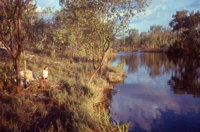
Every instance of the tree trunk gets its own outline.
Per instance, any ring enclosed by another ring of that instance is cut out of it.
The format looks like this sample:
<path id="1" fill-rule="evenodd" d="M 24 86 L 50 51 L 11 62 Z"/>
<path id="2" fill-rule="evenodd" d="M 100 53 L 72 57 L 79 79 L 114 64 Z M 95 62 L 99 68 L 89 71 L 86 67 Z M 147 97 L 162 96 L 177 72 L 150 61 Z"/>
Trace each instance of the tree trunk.
<path id="1" fill-rule="evenodd" d="M 70 50 L 70 62 L 73 63 L 74 57 L 74 47 L 71 47 Z"/>
<path id="2" fill-rule="evenodd" d="M 88 84 L 90 84 L 98 71 L 100 70 L 100 72 L 101 72 L 103 64 L 104 64 L 104 60 L 107 56 L 107 52 L 109 51 L 110 47 L 110 43 L 111 41 L 109 37 L 107 39 L 107 44 L 108 46 L 104 49 L 103 50 L 104 53 L 100 61 L 99 60 L 99 64 L 95 71 L 93 72 L 92 76 L 91 76 L 89 81 Z"/>
<path id="3" fill-rule="evenodd" d="M 27 84 L 26 79 L 27 81 L 26 74 L 26 57 L 25 59 L 26 54 L 25 53 L 25 49 L 23 53 L 24 61 L 24 86 L 27 87 Z"/>
<path id="4" fill-rule="evenodd" d="M 15 66 L 17 78 L 16 77 L 17 81 L 17 90 L 16 88 L 17 92 L 20 92 L 21 88 L 21 83 L 20 70 L 20 62 L 19 64 L 20 60 L 20 56 L 17 56 L 15 59 L 15 65 L 14 63 Z"/>
<path id="5" fill-rule="evenodd" d="M 100 62 L 98 66 L 92 74 L 88 83 L 89 85 L 93 79 L 98 71 L 101 70 L 104 63 L 104 59 L 105 59 L 107 55 L 107 51 L 109 50 L 107 50 L 102 57 L 102 60 L 101 58 Z"/>
<path id="6" fill-rule="evenodd" d="M 96 64 L 95 66 L 96 61 L 94 55 L 93 56 L 93 60 L 92 58 L 93 64 L 93 68 L 95 71 L 96 67 Z"/>
<path id="7" fill-rule="evenodd" d="M 103 64 L 103 60 L 105 59 L 102 59 L 100 64 L 99 65 L 93 73 L 92 76 L 91 76 L 89 81 L 88 84 L 90 84 L 90 83 L 93 79 L 96 74 L 101 68 Z"/>

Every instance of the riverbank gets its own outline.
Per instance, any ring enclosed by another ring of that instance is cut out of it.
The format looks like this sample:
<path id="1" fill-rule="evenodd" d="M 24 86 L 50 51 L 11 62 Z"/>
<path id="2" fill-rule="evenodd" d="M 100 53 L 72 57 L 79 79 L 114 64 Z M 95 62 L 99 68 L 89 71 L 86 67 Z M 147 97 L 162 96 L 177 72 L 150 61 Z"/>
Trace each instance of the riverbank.
<path id="1" fill-rule="evenodd" d="M 79 61 L 70 63 L 69 59 L 63 58 L 57 58 L 53 59 L 47 56 L 43 55 L 36 55 L 30 52 L 27 56 L 27 61 L 28 69 L 32 69 L 37 75 L 40 75 L 42 69 L 45 65 L 49 66 L 49 89 L 38 89 L 38 82 L 32 82 L 28 89 L 23 90 L 20 94 L 13 95 L 7 90 L 6 92 L 5 90 L 0 92 L 0 109 L 1 113 L 0 130 L 3 131 L 69 131 L 79 132 L 86 131 L 88 132 L 91 131 L 99 132 L 106 131 L 127 131 L 127 125 L 113 125 L 110 120 L 110 116 L 108 113 L 107 109 L 102 107 L 101 102 L 106 101 L 107 97 L 106 91 L 113 88 L 113 82 L 118 82 L 123 80 L 124 74 L 120 67 L 113 67 L 108 63 L 104 66 L 102 74 L 96 75 L 92 82 L 88 84 L 92 67 L 91 62 L 83 61 Z M 4 63 L 4 66 L 7 66 L 7 63 Z"/>
<path id="2" fill-rule="evenodd" d="M 121 52 L 119 51 L 126 52 L 142 52 L 145 53 L 143 52 L 148 53 L 167 53 L 167 50 L 159 49 L 151 49 L 137 48 L 134 49 L 130 48 L 120 48 L 114 51 L 117 52 Z"/>

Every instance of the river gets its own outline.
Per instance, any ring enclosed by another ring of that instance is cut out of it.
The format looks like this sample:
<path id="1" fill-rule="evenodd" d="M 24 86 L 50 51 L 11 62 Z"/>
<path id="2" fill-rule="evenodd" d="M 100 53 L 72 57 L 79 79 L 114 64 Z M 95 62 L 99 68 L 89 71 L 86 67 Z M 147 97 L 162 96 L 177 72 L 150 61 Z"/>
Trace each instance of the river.
<path id="1" fill-rule="evenodd" d="M 161 53 L 143 53 L 139 52 L 127 53 L 120 52 L 117 57 L 114 61 L 112 65 L 125 64 L 124 69 L 127 75 L 126 79 L 121 84 L 114 87 L 115 93 L 112 97 L 110 106 L 112 118 L 116 121 L 123 123 L 129 122 L 129 131 L 132 132 L 200 132 L 200 67 L 199 62 L 188 57 L 176 59 L 172 58 L 168 58 L 165 54 Z"/>

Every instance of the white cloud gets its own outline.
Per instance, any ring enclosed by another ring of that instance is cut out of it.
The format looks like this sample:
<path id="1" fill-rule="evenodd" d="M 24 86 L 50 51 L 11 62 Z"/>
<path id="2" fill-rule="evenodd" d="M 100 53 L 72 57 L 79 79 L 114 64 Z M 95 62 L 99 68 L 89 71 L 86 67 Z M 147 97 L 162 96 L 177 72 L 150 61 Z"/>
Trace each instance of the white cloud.
<path id="1" fill-rule="evenodd" d="M 158 119 L 161 118 L 162 112 L 172 111 L 177 114 L 186 114 L 192 111 L 195 113 L 199 113 L 200 111 L 200 107 L 198 104 L 198 100 L 191 99 L 191 96 L 185 96 L 181 98 L 179 97 L 172 96 L 172 95 L 168 90 L 169 88 L 166 82 L 161 79 L 157 78 L 158 79 L 144 79 L 143 77 L 147 77 L 148 76 L 143 76 L 140 78 L 136 77 L 136 74 L 130 78 L 130 76 L 127 77 L 130 79 L 137 79 L 139 80 L 134 80 L 134 83 L 126 84 L 128 83 L 123 84 L 123 90 L 120 90 L 120 93 L 116 94 L 113 98 L 114 102 L 112 102 L 112 113 L 117 113 L 112 116 L 113 117 L 118 121 L 124 121 L 122 122 L 131 121 L 130 127 L 134 128 L 134 125 L 137 125 L 147 131 L 152 131 L 152 124 L 154 120 L 154 119 Z M 181 99 L 184 99 L 183 98 L 187 100 L 184 104 Z M 170 79 L 169 76 L 166 76 L 167 79 Z M 141 82 L 139 86 L 137 82 Z M 155 84 L 150 83 L 155 81 Z M 151 84 L 152 85 L 147 85 L 147 84 Z"/>
<path id="2" fill-rule="evenodd" d="M 154 17 L 157 17 L 159 12 L 166 10 L 167 8 L 167 7 L 159 5 L 158 6 L 154 6 L 156 7 L 146 9 L 145 12 L 144 12 L 137 14 L 135 18 L 132 19 L 138 21 L 152 20 L 156 18 Z"/>
<path id="3" fill-rule="evenodd" d="M 200 4 L 200 0 L 187 0 L 189 1 L 183 0 L 176 0 L 178 1 L 172 0 L 152 0 L 152 3 L 147 7 L 145 12 L 137 14 L 136 12 L 136 16 L 132 19 L 129 27 L 131 28 L 135 28 L 139 30 L 139 32 L 143 31 L 147 31 L 151 25 L 160 25 L 168 27 L 169 25 L 169 23 L 172 19 L 172 15 L 176 13 L 176 11 L 179 11 L 185 9 L 185 10 L 194 11 L 199 11 Z M 160 12 L 160 17 L 158 17 L 159 15 Z"/>

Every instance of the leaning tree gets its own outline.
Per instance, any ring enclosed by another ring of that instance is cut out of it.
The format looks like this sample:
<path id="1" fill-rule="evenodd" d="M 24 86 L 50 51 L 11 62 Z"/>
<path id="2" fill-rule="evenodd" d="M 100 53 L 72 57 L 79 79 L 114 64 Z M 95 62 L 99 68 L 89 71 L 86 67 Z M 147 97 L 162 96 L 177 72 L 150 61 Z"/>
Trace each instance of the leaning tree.
<path id="1" fill-rule="evenodd" d="M 76 49 L 84 50 L 92 56 L 94 64 L 94 70 L 91 76 L 90 82 L 94 76 L 101 68 L 108 52 L 114 39 L 119 37 L 125 33 L 128 26 L 129 20 L 137 13 L 143 11 L 148 4 L 150 0 L 60 0 L 60 4 L 62 7 L 62 11 L 65 11 L 64 15 L 65 19 L 63 19 L 67 26 L 66 27 L 70 32 L 68 33 L 69 39 L 71 42 L 72 47 L 76 47 Z"/>

